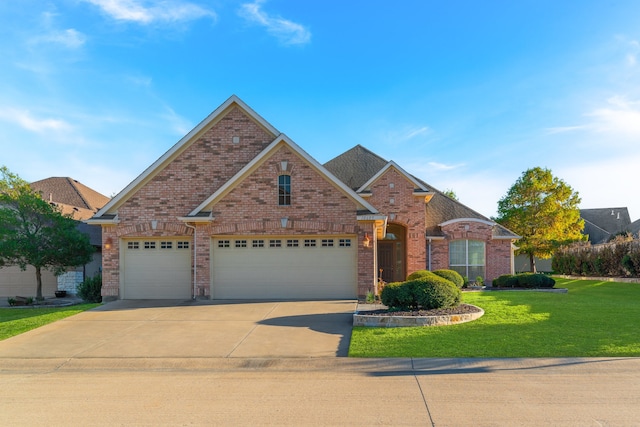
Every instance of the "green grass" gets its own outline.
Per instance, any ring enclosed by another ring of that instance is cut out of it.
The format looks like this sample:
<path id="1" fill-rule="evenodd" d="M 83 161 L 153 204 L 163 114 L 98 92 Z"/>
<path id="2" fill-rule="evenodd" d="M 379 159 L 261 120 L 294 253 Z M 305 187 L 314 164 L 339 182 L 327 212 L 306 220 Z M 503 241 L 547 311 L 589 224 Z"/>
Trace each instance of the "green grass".
<path id="1" fill-rule="evenodd" d="M 349 356 L 354 357 L 594 357 L 640 356 L 640 284 L 556 279 L 556 288 L 568 288 L 569 292 L 565 294 L 534 292 L 499 292 L 467 293 L 463 294 L 463 302 L 479 306 L 485 310 L 485 315 L 476 321 L 452 326 L 396 328 L 353 327 Z"/>
<path id="2" fill-rule="evenodd" d="M 67 307 L 35 308 L 26 308 L 20 309 L 4 308 L 0 308 L 0 341 L 22 333 L 73 315 L 100 305 L 101 304 L 81 304 Z"/>

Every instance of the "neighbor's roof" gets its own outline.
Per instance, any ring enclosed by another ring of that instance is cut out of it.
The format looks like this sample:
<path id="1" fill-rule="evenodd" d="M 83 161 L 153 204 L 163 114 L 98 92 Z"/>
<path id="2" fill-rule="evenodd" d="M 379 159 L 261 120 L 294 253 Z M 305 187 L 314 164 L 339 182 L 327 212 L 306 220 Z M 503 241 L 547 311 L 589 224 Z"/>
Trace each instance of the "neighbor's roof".
<path id="1" fill-rule="evenodd" d="M 73 214 L 74 219 L 82 220 L 90 217 L 107 203 L 110 199 L 102 194 L 69 177 L 52 177 L 37 181 L 30 184 L 33 189 L 41 194 L 42 198 L 62 208 L 63 214 Z"/>
<path id="2" fill-rule="evenodd" d="M 627 207 L 615 207 L 612 208 L 580 209 L 580 215 L 585 221 L 583 233 L 589 236 L 589 241 L 593 244 L 598 244 L 607 242 L 613 236 L 619 233 L 630 231 L 631 222 Z"/>

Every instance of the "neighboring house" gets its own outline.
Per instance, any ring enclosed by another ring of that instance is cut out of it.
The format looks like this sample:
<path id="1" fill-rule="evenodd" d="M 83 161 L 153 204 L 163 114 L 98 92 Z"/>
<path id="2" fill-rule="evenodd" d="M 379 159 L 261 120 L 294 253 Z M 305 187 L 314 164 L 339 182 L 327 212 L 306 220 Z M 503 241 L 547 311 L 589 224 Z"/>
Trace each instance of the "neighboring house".
<path id="1" fill-rule="evenodd" d="M 31 187 L 41 194 L 42 198 L 61 209 L 63 214 L 70 214 L 74 219 L 81 221 L 90 218 L 103 206 L 108 202 L 109 198 L 71 178 L 65 177 L 53 177 L 30 183 Z M 56 290 L 64 290 L 71 293 L 75 293 L 77 284 L 85 278 L 100 272 L 101 266 L 101 235 L 100 230 L 78 221 L 78 229 L 88 234 L 91 243 L 96 249 L 91 262 L 87 265 L 75 268 L 57 277 L 49 270 L 42 270 L 42 291 L 44 297 L 53 297 Z M 8 267 L 0 268 L 0 297 L 29 296 L 35 295 L 36 285 L 35 269 L 30 266 L 23 272 L 17 265 Z"/>
<path id="2" fill-rule="evenodd" d="M 356 298 L 376 289 L 381 268 L 384 280 L 404 280 L 407 274 L 419 269 L 453 268 L 490 279 L 512 271 L 512 242 L 519 237 L 420 181 L 392 162 L 388 162 L 358 145 L 323 166 L 236 97 L 232 96 L 111 200 L 87 223 L 102 226 L 103 256 L 103 300 L 148 298 L 283 299 Z"/>
<path id="3" fill-rule="evenodd" d="M 625 206 L 620 208 L 606 208 L 584 209 L 580 209 L 580 215 L 584 222 L 584 227 L 582 234 L 587 236 L 589 242 L 593 245 L 605 243 L 609 241 L 616 235 L 627 232 L 631 233 L 637 238 L 640 227 L 640 220 L 631 224 L 629 212 Z M 515 267 L 517 272 L 530 271 L 528 255 L 521 255 L 516 256 Z M 552 259 L 541 259 L 536 257 L 536 263 L 537 271 L 542 272 L 552 272 Z"/>

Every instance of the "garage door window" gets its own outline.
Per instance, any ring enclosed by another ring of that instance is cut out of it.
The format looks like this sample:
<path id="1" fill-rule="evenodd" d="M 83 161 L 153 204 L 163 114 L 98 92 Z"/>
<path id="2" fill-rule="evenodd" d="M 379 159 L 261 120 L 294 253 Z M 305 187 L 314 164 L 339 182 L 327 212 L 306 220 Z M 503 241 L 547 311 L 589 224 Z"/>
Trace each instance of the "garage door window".
<path id="1" fill-rule="evenodd" d="M 298 247 L 299 245 L 299 241 L 296 239 L 288 239 L 287 242 L 287 247 Z"/>
<path id="2" fill-rule="evenodd" d="M 304 246 L 307 247 L 316 247 L 316 240 L 314 239 L 305 239 L 304 242 Z"/>
<path id="3" fill-rule="evenodd" d="M 264 240 L 253 240 L 252 243 L 252 247 L 255 248 L 260 248 L 264 247 Z"/>
<path id="4" fill-rule="evenodd" d="M 334 240 L 332 239 L 322 239 L 322 246 L 325 247 L 333 247 L 334 245 Z"/>
<path id="5" fill-rule="evenodd" d="M 351 239 L 339 239 L 339 246 L 342 247 L 351 247 Z"/>
<path id="6" fill-rule="evenodd" d="M 236 240 L 235 243 L 235 247 L 238 248 L 246 248 L 247 246 L 247 241 L 245 240 Z"/>
<path id="7" fill-rule="evenodd" d="M 173 244 L 172 243 L 174 242 L 168 241 L 162 241 L 160 244 L 160 248 L 163 249 L 172 249 Z"/>
<path id="8" fill-rule="evenodd" d="M 273 248 L 277 247 L 281 247 L 282 245 L 282 244 L 281 240 L 270 240 L 269 245 L 269 247 Z"/>
<path id="9" fill-rule="evenodd" d="M 129 249 L 139 249 L 139 242 L 135 241 L 133 242 L 128 242 L 127 247 Z"/>
<path id="10" fill-rule="evenodd" d="M 156 249 L 156 242 L 154 241 L 145 241 L 144 244 L 144 249 Z"/>
<path id="11" fill-rule="evenodd" d="M 229 248 L 230 246 L 230 241 L 228 240 L 219 240 L 218 243 L 218 247 L 221 248 Z"/>
<path id="12" fill-rule="evenodd" d="M 189 249 L 189 242 L 187 241 L 178 241 L 177 244 L 177 249 Z"/>

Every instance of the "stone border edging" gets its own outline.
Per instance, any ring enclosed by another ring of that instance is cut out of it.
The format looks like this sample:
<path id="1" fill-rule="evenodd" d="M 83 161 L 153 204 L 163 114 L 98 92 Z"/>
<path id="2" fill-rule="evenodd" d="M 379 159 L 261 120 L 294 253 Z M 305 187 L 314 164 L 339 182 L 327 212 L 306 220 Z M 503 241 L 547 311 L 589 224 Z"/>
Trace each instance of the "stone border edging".
<path id="1" fill-rule="evenodd" d="M 359 314 L 359 312 L 354 313 L 353 318 L 353 326 L 380 327 L 401 327 L 424 326 L 438 326 L 451 325 L 469 322 L 478 319 L 484 315 L 484 310 L 479 307 L 473 306 L 480 310 L 479 312 L 447 315 L 429 316 L 384 316 Z"/>
<path id="2" fill-rule="evenodd" d="M 612 282 L 633 283 L 640 283 L 640 278 L 634 278 L 612 277 L 585 276 L 562 275 L 558 275 L 554 274 L 553 276 L 565 279 L 578 280 L 592 280 Z"/>

